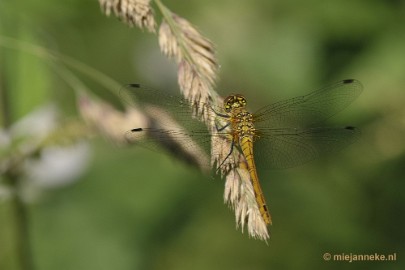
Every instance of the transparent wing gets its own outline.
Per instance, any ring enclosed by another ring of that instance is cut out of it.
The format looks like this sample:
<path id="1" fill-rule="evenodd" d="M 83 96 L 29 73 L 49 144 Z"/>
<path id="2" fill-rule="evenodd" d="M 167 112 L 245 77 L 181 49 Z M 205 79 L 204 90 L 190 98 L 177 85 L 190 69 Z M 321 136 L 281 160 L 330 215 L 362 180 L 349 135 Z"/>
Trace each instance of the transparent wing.
<path id="1" fill-rule="evenodd" d="M 125 136 L 126 140 L 130 143 L 135 143 L 154 151 L 161 152 L 161 148 L 162 144 L 170 148 L 174 151 L 178 148 L 191 149 L 191 148 L 195 149 L 199 148 L 208 154 L 209 150 L 209 145 L 211 136 L 205 131 L 194 131 L 192 132 L 181 129 L 171 129 L 161 128 L 155 127 L 157 128 L 135 128 L 131 130 L 126 132 Z"/>
<path id="2" fill-rule="evenodd" d="M 177 95 L 169 95 L 163 92 L 145 87 L 138 84 L 131 84 L 120 90 L 121 99 L 126 103 L 141 109 L 148 115 L 149 119 L 147 126 L 136 126 L 125 134 L 127 141 L 158 152 L 162 152 L 162 146 L 170 152 L 188 161 L 202 158 L 204 155 L 216 157 L 220 155 L 211 149 L 211 144 L 212 136 L 227 136 L 225 132 L 217 132 L 213 135 L 208 131 L 207 126 L 201 121 L 194 117 L 196 110 L 212 110 L 219 111 L 221 109 L 204 103 L 198 103 L 190 106 L 188 101 Z M 210 159 L 206 164 L 210 165 Z"/>
<path id="3" fill-rule="evenodd" d="M 260 137 L 254 144 L 255 161 L 256 161 L 258 168 L 266 169 L 283 168 L 287 168 L 297 166 L 303 164 L 320 156 L 326 153 L 339 151 L 344 147 L 356 141 L 360 135 L 360 131 L 354 127 L 334 128 L 321 128 L 309 128 L 305 129 L 297 128 L 273 129 L 267 129 L 260 132 Z"/>
<path id="4" fill-rule="evenodd" d="M 193 164 L 204 170 L 208 170 L 210 165 L 209 146 L 210 148 L 210 136 L 208 136 L 206 131 L 201 131 L 187 132 L 181 129 L 168 129 L 155 127 L 157 128 L 134 128 L 126 133 L 126 138 L 129 143 L 134 143 L 140 146 L 160 153 L 166 151 L 189 163 Z"/>
<path id="5" fill-rule="evenodd" d="M 307 95 L 302 96 L 279 102 L 273 104 L 262 108 L 254 114 L 254 119 L 256 128 L 281 128 L 292 127 L 294 128 L 310 126 L 321 122 L 339 112 L 345 108 L 357 98 L 362 91 L 362 86 L 360 82 L 356 80 L 350 79 L 348 80 L 344 80 L 321 89 Z"/>
<path id="6" fill-rule="evenodd" d="M 222 109 L 212 104 L 202 103 L 194 103 L 192 107 L 189 101 L 178 95 L 172 95 L 165 92 L 149 88 L 139 84 L 129 84 L 122 88 L 119 94 L 121 98 L 126 104 L 146 110 L 152 107 L 158 107 L 161 112 L 172 117 L 175 121 L 181 121 L 184 127 L 189 130 L 197 129 L 198 130 L 206 128 L 204 124 L 196 119 L 190 120 L 197 112 L 208 111 L 213 111 L 220 112 Z"/>
<path id="7" fill-rule="evenodd" d="M 134 126 L 132 130 L 126 133 L 126 138 L 128 142 L 134 142 L 144 147 L 157 151 L 162 145 L 168 148 L 183 145 L 184 149 L 193 147 L 193 151 L 197 147 L 191 143 L 191 139 L 198 140 L 203 143 L 210 140 L 210 135 L 205 124 L 193 117 L 194 110 L 184 98 L 176 95 L 170 95 L 162 91 L 152 89 L 136 84 L 130 84 L 120 90 L 120 97 L 126 103 L 140 109 L 145 112 L 149 119 L 147 126 Z"/>

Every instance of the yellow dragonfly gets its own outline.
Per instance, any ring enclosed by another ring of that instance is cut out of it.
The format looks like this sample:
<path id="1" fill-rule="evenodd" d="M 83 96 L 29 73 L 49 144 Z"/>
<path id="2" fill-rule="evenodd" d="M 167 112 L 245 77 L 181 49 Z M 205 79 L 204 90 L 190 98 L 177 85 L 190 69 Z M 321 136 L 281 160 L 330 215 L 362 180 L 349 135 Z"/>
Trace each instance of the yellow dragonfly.
<path id="1" fill-rule="evenodd" d="M 143 126 L 136 127 L 126 134 L 127 140 L 151 149 L 161 151 L 163 145 L 174 153 L 184 150 L 187 161 L 196 157 L 187 154 L 202 146 L 216 160 L 219 168 L 224 165 L 234 151 L 242 154 L 247 165 L 257 205 L 266 224 L 271 224 L 271 217 L 267 207 L 256 169 L 289 168 L 305 163 L 325 153 L 337 151 L 357 140 L 360 134 L 359 130 L 353 126 L 337 127 L 324 127 L 323 122 L 345 108 L 357 98 L 362 91 L 362 86 L 360 82 L 349 78 L 306 95 L 271 104 L 260 109 L 254 113 L 250 113 L 246 107 L 247 102 L 244 96 L 239 94 L 231 95 L 225 98 L 222 106 L 204 103 L 191 105 L 182 97 L 147 88 L 137 84 L 131 84 L 122 90 L 121 95 L 124 100 L 130 103 L 135 99 L 138 105 L 148 113 L 150 122 Z M 208 111 L 215 117 L 215 127 L 209 130 L 203 123 L 194 117 L 196 111 Z M 220 152 L 210 148 L 214 137 L 225 138 L 229 143 L 228 155 L 223 156 Z"/>

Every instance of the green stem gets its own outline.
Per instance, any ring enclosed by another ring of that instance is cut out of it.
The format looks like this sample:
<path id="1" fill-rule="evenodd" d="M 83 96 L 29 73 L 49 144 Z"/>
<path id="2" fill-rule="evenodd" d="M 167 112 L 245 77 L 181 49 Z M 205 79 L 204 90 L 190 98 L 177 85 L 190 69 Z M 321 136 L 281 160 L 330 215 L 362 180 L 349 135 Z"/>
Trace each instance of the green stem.
<path id="1" fill-rule="evenodd" d="M 31 251 L 30 237 L 29 232 L 29 223 L 27 206 L 23 201 L 20 195 L 20 188 L 21 178 L 17 171 L 9 171 L 4 176 L 4 180 L 13 188 L 14 194 L 10 202 L 14 221 L 14 229 L 15 249 L 16 259 L 19 264 L 19 269 L 24 270 L 34 270 L 33 259 Z M 7 84 L 2 77 L 0 88 L 1 92 L 1 104 L 0 104 L 2 116 L 1 120 L 5 130 L 11 126 L 12 120 L 10 103 L 8 101 L 7 88 Z M 3 64 L 0 68 L 5 68 Z"/>
<path id="2" fill-rule="evenodd" d="M 20 269 L 25 270 L 33 270 L 34 268 L 30 237 L 29 230 L 29 222 L 27 206 L 23 201 L 19 194 L 20 189 L 19 184 L 21 178 L 17 176 L 9 176 L 9 179 L 14 189 L 15 194 L 11 200 L 12 208 L 14 214 L 15 226 L 16 254 L 17 259 L 20 265 Z"/>

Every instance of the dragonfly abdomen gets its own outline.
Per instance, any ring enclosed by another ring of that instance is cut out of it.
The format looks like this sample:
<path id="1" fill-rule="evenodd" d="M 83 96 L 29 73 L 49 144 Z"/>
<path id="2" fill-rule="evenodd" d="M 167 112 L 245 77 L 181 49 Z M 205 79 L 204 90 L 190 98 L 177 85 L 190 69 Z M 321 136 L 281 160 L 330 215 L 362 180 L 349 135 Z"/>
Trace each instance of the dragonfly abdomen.
<path id="1" fill-rule="evenodd" d="M 253 136 L 244 136 L 239 139 L 239 144 L 243 153 L 244 157 L 245 157 L 252 184 L 257 205 L 262 216 L 266 224 L 270 224 L 272 223 L 270 214 L 268 210 L 264 196 L 258 177 L 253 154 Z"/>

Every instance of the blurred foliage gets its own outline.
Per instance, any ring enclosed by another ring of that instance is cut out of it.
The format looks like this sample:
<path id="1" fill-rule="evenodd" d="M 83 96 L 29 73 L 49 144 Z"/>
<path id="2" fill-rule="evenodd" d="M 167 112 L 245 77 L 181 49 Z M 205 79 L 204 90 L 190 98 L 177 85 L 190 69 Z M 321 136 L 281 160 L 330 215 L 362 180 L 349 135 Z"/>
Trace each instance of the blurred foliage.
<path id="1" fill-rule="evenodd" d="M 264 0 L 246 1 L 167 1 L 166 4 L 174 11 L 191 21 L 216 44 L 221 67 L 218 93 L 225 95 L 231 92 L 242 92 L 255 107 L 306 93 L 316 88 L 341 79 L 356 78 L 364 84 L 365 90 L 355 104 L 330 122 L 358 126 L 364 131 L 361 141 L 337 154 L 298 168 L 280 171 L 259 172 L 274 221 L 268 246 L 262 242 L 249 239 L 234 228 L 233 214 L 222 202 L 223 184 L 217 180 L 213 181 L 167 155 L 159 155 L 140 148 L 120 149 L 101 139 L 92 141 L 92 163 L 76 182 L 57 189 L 46 189 L 39 198 L 28 205 L 33 257 L 37 269 L 255 269 L 339 269 L 343 267 L 375 269 L 400 269 L 403 262 L 405 235 L 405 206 L 403 197 L 405 168 L 405 63 L 403 53 L 405 46 L 405 1 L 268 1 Z M 59 51 L 103 72 L 121 83 L 141 82 L 158 89 L 176 91 L 176 70 L 172 63 L 160 54 L 155 36 L 125 26 L 114 18 L 108 18 L 101 14 L 97 1 L 74 0 L 66 2 L 16 0 L 0 2 L 0 34 Z M 77 117 L 75 94 L 44 60 L 19 50 L 0 48 L 0 83 L 3 93 L 1 126 L 8 126 L 40 106 L 53 102 L 62 110 L 63 117 Z M 0 269 L 18 269 L 14 253 L 14 230 L 12 208 L 6 199 L 0 202 Z M 325 252 L 335 253 L 382 254 L 397 253 L 397 262 L 325 262 L 322 257 Z M 113 103 L 119 103 L 113 95 L 82 75 L 80 79 L 97 95 Z"/>

